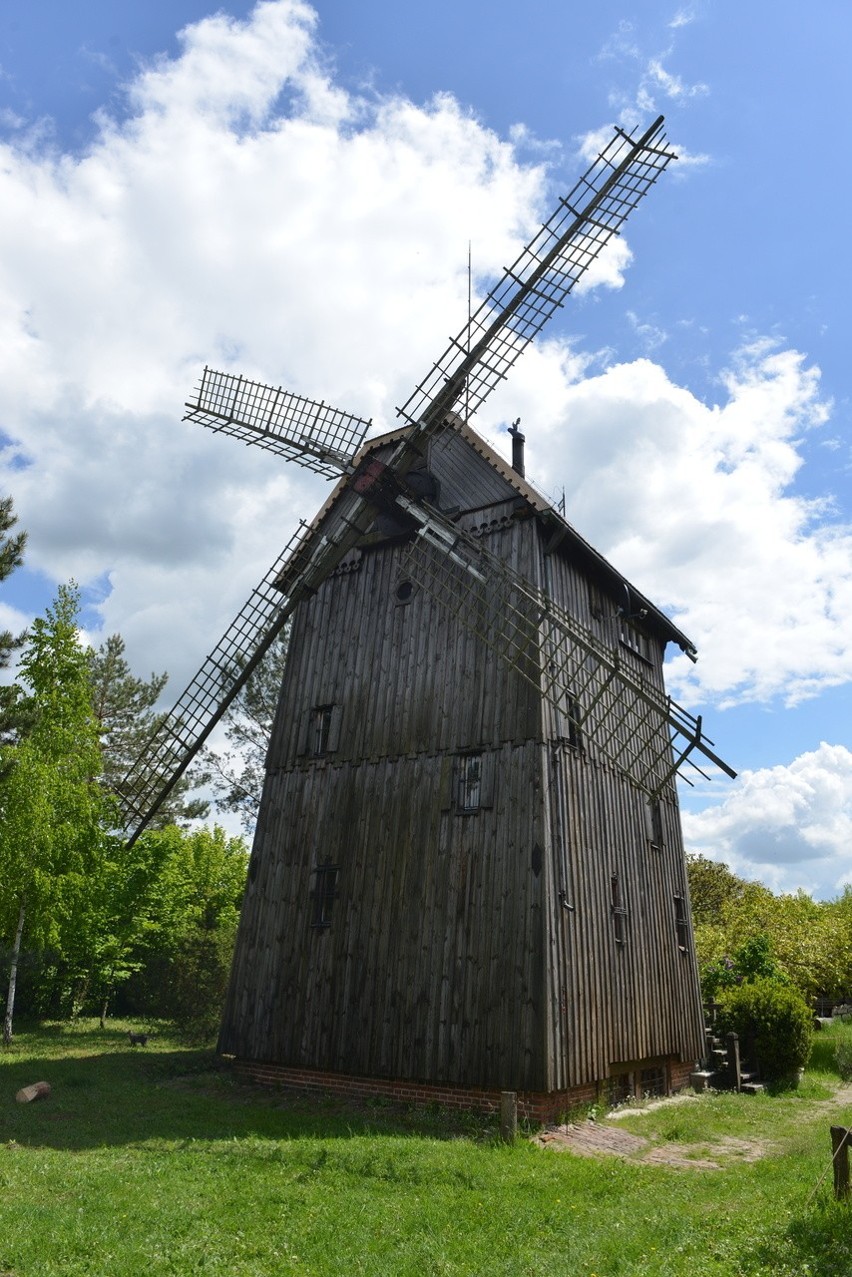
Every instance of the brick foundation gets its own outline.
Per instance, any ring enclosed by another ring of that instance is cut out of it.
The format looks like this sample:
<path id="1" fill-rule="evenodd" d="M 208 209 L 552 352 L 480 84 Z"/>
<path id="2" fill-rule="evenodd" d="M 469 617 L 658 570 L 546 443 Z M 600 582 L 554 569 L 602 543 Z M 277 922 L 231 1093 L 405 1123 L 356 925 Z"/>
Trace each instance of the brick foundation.
<path id="1" fill-rule="evenodd" d="M 239 1079 L 263 1085 L 278 1086 L 308 1094 L 329 1094 L 356 1100 L 380 1097 L 403 1104 L 435 1104 L 450 1109 L 496 1114 L 500 1111 L 500 1090 L 423 1083 L 407 1080 L 356 1076 L 255 1061 L 233 1060 L 233 1070 Z M 596 1082 L 556 1092 L 517 1092 L 518 1117 L 536 1123 L 556 1122 L 571 1109 L 597 1102 L 600 1088 Z M 670 1065 L 671 1086 L 674 1091 L 688 1085 L 692 1065 L 672 1061 Z"/>
<path id="2" fill-rule="evenodd" d="M 691 1085 L 690 1077 L 697 1066 L 697 1061 L 681 1062 L 673 1059 L 669 1064 L 669 1084 L 671 1092 L 676 1092 L 686 1088 Z"/>

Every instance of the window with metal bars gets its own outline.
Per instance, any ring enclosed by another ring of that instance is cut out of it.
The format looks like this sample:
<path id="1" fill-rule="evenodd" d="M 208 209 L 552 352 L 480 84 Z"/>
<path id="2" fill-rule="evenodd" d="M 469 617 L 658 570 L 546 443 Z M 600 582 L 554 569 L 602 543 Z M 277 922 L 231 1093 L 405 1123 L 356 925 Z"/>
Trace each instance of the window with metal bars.
<path id="1" fill-rule="evenodd" d="M 682 895 L 674 895 L 675 924 L 678 947 L 681 952 L 687 952 L 689 935 L 686 901 Z"/>
<path id="2" fill-rule="evenodd" d="M 318 757 L 328 752 L 332 723 L 333 705 L 317 706 L 313 711 L 311 737 L 311 752 Z"/>
<path id="3" fill-rule="evenodd" d="M 314 706 L 304 714 L 300 730 L 299 753 L 315 757 L 322 757 L 336 752 L 340 748 L 341 706 L 334 704 L 323 704 Z"/>
<path id="4" fill-rule="evenodd" d="M 330 926 L 334 902 L 338 896 L 337 886 L 340 867 L 327 858 L 325 862 L 314 869 L 314 887 L 312 893 L 313 907 L 312 911 L 311 926 L 315 928 L 326 928 Z"/>
<path id="5" fill-rule="evenodd" d="M 617 874 L 613 874 L 610 881 L 611 891 L 611 905 L 610 909 L 613 922 L 615 944 L 622 945 L 626 944 L 626 921 L 628 912 L 624 902 L 620 880 Z"/>
<path id="6" fill-rule="evenodd" d="M 482 796 L 482 756 L 478 754 L 461 755 L 457 761 L 457 810 L 463 812 L 475 811 L 480 808 Z"/>
<path id="7" fill-rule="evenodd" d="M 609 1105 L 612 1107 L 629 1102 L 634 1096 L 634 1078 L 632 1072 L 625 1071 L 612 1074 L 608 1080 L 607 1095 Z"/>
<path id="8" fill-rule="evenodd" d="M 640 1098 L 658 1098 L 667 1094 L 666 1071 L 664 1066 L 654 1066 L 641 1069 L 639 1076 Z"/>

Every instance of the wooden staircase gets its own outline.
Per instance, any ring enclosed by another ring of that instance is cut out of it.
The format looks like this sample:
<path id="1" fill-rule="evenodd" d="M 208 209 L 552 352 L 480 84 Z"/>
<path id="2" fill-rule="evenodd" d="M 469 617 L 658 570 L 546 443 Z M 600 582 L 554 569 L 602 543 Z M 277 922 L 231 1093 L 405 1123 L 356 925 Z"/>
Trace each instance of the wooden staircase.
<path id="1" fill-rule="evenodd" d="M 735 1033 L 728 1034 L 724 1041 L 715 1035 L 712 1025 L 706 1028 L 707 1050 L 700 1068 L 690 1075 L 690 1082 L 695 1090 L 723 1089 L 756 1095 L 765 1089 L 756 1067 L 741 1060 L 739 1039 Z"/>

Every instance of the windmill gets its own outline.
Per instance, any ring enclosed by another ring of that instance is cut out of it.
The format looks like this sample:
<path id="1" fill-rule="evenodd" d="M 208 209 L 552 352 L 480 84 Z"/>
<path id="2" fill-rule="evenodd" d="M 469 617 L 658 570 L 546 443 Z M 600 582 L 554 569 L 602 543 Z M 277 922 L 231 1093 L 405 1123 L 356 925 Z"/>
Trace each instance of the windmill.
<path id="1" fill-rule="evenodd" d="M 515 466 L 510 471 L 468 424 L 471 417 L 568 295 L 671 161 L 661 117 L 637 138 L 619 129 L 402 406 L 398 430 L 364 443 L 371 422 L 272 386 L 206 368 L 185 417 L 338 480 L 322 511 L 295 533 L 161 726 L 123 786 L 130 839 L 137 838 L 291 616 L 294 625 L 220 1047 L 247 1062 L 373 1079 L 403 1078 L 441 1087 L 510 1087 L 552 1099 L 616 1077 L 646 1087 L 652 1073 L 669 1086 L 701 1051 L 702 1034 L 674 785 L 674 774 L 710 767 L 732 775 L 695 718 L 665 695 L 661 653 L 669 640 L 694 657 L 691 642 L 608 565 L 524 479 L 517 422 L 513 428 Z M 484 900 L 502 874 L 502 929 L 525 937 L 513 959 L 501 954 Z M 641 866 L 642 925 L 628 901 L 627 844 L 639 840 L 657 859 Z M 584 973 L 578 946 L 598 944 L 602 912 L 618 957 Z M 584 839 L 605 848 L 612 866 L 586 872 Z M 642 970 L 656 975 L 660 988 L 633 1007 Z M 653 940 L 666 929 L 674 959 Z M 476 817 L 505 808 L 497 826 Z M 340 669 L 351 666 L 348 690 L 340 693 Z M 347 897 L 348 922 L 332 926 Z M 494 797 L 520 785 L 510 805 Z M 510 836 L 509 807 L 523 825 Z"/>

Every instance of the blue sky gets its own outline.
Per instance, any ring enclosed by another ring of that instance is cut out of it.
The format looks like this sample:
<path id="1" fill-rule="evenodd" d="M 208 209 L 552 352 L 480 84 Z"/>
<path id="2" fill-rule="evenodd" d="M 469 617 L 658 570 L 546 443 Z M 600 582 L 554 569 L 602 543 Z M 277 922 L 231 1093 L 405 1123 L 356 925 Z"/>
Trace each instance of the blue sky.
<path id="1" fill-rule="evenodd" d="M 178 691 L 292 530 L 323 498 L 322 482 L 180 424 L 182 402 L 205 360 L 327 399 L 384 426 L 464 318 L 468 240 L 480 295 L 584 167 L 592 136 L 616 122 L 633 128 L 662 113 L 680 158 L 627 225 L 625 249 L 596 287 L 574 298 L 475 424 L 506 450 L 505 423 L 522 416 L 532 474 L 549 494 L 565 490 L 568 518 L 674 617 L 700 648 L 698 666 L 671 665 L 673 694 L 705 718 L 711 737 L 742 778 L 682 796 L 688 843 L 777 888 L 831 895 L 852 878 L 852 462 L 848 344 L 849 235 L 846 223 L 848 68 L 852 14 L 846 3 L 599 3 L 581 14 L 534 0 L 519 10 L 490 3 L 403 5 L 272 0 L 265 4 L 0 2 L 0 322 L 2 478 L 30 535 L 28 567 L 4 584 L 0 621 L 22 625 L 70 575 L 85 585 L 91 638 L 120 630 L 139 673 L 167 668 Z"/>

